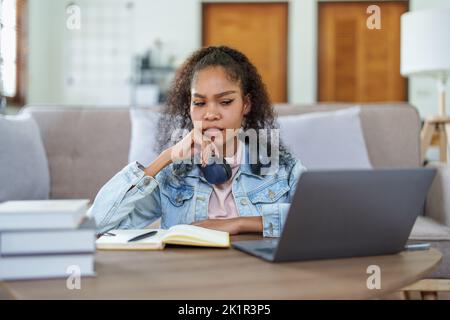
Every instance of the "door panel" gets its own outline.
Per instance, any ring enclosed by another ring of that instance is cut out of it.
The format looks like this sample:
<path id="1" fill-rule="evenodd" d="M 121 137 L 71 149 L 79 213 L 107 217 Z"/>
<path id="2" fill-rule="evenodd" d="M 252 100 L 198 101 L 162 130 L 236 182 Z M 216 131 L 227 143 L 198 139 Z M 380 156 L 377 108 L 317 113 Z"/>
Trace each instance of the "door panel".
<path id="1" fill-rule="evenodd" d="M 225 45 L 233 47 L 244 53 L 256 67 L 261 75 L 268 89 L 269 94 L 273 102 L 287 102 L 287 30 L 288 8 L 287 3 L 205 3 L 203 7 L 203 46 L 218 45 Z"/>
<path id="2" fill-rule="evenodd" d="M 400 16 L 408 10 L 408 3 L 404 1 L 396 1 L 392 2 L 325 2 L 319 3 L 319 34 L 318 101 L 360 102 L 405 101 L 407 97 L 407 81 L 400 74 Z M 369 29 L 366 24 L 367 18 L 371 15 L 366 13 L 367 7 L 374 4 L 381 8 L 381 29 Z"/>

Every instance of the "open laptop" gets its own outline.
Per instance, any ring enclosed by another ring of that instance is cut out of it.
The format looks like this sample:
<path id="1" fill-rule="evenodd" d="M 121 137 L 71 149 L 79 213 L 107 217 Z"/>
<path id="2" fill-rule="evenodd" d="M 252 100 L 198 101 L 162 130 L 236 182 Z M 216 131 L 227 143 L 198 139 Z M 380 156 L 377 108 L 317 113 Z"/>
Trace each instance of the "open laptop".
<path id="1" fill-rule="evenodd" d="M 341 258 L 377 255 L 394 254 L 403 250 L 417 217 L 423 212 L 426 196 L 436 173 L 436 169 L 422 168 L 410 169 L 343 170 L 335 171 L 307 171 L 301 175 L 280 237 L 253 241 L 238 241 L 231 244 L 237 249 L 272 262 Z"/>

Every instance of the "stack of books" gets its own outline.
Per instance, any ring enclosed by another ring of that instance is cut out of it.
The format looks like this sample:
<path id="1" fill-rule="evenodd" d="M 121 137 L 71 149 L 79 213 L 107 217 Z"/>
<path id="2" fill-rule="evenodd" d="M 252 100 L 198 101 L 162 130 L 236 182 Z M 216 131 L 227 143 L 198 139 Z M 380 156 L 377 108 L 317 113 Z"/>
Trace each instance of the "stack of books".
<path id="1" fill-rule="evenodd" d="M 72 274 L 76 273 L 81 276 L 94 276 L 95 230 L 95 221 L 86 217 L 89 200 L 85 199 L 77 200 L 56 200 L 10 201 L 0 203 L 0 280 L 11 280 L 68 277 Z"/>

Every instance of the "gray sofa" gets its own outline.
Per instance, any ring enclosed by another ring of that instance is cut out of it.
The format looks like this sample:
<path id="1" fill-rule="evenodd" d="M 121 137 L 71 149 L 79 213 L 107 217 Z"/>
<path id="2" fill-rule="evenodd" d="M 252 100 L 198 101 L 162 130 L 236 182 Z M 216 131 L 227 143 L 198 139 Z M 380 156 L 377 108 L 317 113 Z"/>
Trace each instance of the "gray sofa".
<path id="1" fill-rule="evenodd" d="M 88 198 L 92 201 L 102 185 L 127 164 L 130 144 L 131 126 L 128 108 L 61 107 L 59 106 L 36 105 L 25 107 L 21 112 L 29 112 L 37 120 L 48 158 L 51 183 L 50 198 Z M 361 113 L 361 122 L 370 160 L 374 168 L 404 168 L 421 166 L 420 151 L 420 134 L 421 124 L 417 110 L 409 104 L 364 104 Z M 425 216 L 432 218 L 442 225 L 450 226 L 450 197 L 448 186 L 450 186 L 450 172 L 446 165 L 435 165 L 438 169 L 438 173 L 427 201 Z M 275 106 L 278 115 L 300 114 L 309 112 L 328 111 L 355 106 L 348 104 L 280 105 Z M 444 254 L 443 262 L 431 276 L 433 278 L 443 278 L 450 279 L 450 241 L 432 241 L 434 247 L 438 247 Z"/>

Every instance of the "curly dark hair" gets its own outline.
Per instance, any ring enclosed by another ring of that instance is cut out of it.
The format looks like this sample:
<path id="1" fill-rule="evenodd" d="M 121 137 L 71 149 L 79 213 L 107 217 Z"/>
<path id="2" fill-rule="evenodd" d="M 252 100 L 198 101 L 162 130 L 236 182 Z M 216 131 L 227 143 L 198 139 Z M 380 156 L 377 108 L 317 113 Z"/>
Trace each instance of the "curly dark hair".
<path id="1" fill-rule="evenodd" d="M 277 128 L 274 111 L 265 85 L 256 68 L 243 53 L 227 46 L 208 46 L 195 51 L 183 64 L 178 70 L 169 90 L 164 110 L 158 124 L 159 133 L 157 149 L 158 153 L 174 144 L 172 133 L 176 130 L 182 129 L 193 130 L 193 124 L 190 116 L 191 90 L 192 81 L 198 72 L 209 67 L 223 67 L 229 80 L 239 83 L 244 98 L 249 97 L 251 105 L 250 112 L 244 116 L 244 122 L 242 127 L 244 131 L 250 129 L 260 130 Z M 289 153 L 284 145 L 280 141 L 280 155 L 279 164 L 284 165 L 293 165 L 294 157 Z M 252 166 L 252 171 L 259 174 L 261 166 L 259 162 Z M 191 169 L 189 165 L 183 164 L 184 171 Z"/>

